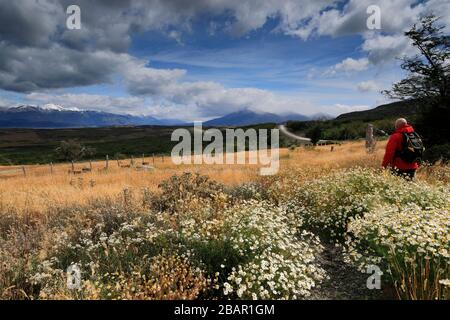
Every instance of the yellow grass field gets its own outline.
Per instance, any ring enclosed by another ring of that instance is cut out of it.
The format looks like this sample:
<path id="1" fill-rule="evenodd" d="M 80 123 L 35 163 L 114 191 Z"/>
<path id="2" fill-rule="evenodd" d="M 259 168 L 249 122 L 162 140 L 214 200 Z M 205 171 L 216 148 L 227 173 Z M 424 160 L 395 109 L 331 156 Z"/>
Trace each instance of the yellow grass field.
<path id="1" fill-rule="evenodd" d="M 91 166 L 89 162 L 75 164 L 76 175 L 71 172 L 72 164 L 41 165 L 18 167 L 0 166 L 0 255 L 4 261 L 0 266 L 0 299 L 333 299 L 369 299 L 390 298 L 423 299 L 447 299 L 449 295 L 448 232 L 450 225 L 448 210 L 449 167 L 445 165 L 424 166 L 419 170 L 415 184 L 383 172 L 380 168 L 386 142 L 379 141 L 374 153 L 368 154 L 361 140 L 330 146 L 280 150 L 280 171 L 274 176 L 259 176 L 259 165 L 174 165 L 169 157 L 146 158 L 147 170 L 143 170 L 142 159 L 134 159 L 134 166 L 125 167 L 132 160 L 110 161 L 106 171 L 104 161 L 93 162 L 91 172 L 77 173 Z M 366 290 L 365 267 L 367 263 L 390 269 L 391 279 L 384 278 L 383 291 Z M 68 268 L 74 265 L 82 269 L 83 279 L 76 289 L 67 288 Z M 347 234 L 352 234 L 352 242 L 347 242 Z M 184 175 L 187 171 L 201 175 Z M 417 243 L 413 239 L 426 239 Z M 414 236 L 405 238 L 406 233 Z"/>
<path id="2" fill-rule="evenodd" d="M 55 164 L 51 175 L 50 165 L 25 166 L 25 177 L 21 167 L 0 166 L 0 207 L 13 207 L 18 211 L 36 214 L 47 211 L 49 207 L 55 207 L 77 205 L 82 205 L 97 198 L 114 197 L 121 193 L 124 188 L 137 189 L 146 187 L 155 192 L 159 183 L 173 175 L 185 172 L 194 172 L 207 175 L 212 179 L 228 185 L 235 185 L 246 182 L 252 181 L 258 177 L 259 166 L 255 165 L 174 165 L 169 157 L 155 157 L 154 170 L 144 171 L 133 168 L 120 168 L 114 159 L 109 161 L 109 171 L 104 171 L 105 161 L 92 163 L 93 171 L 86 173 L 73 175 L 68 173 L 71 168 L 71 164 Z M 334 151 L 330 152 L 330 146 L 319 146 L 314 149 L 307 149 L 300 147 L 294 150 L 280 149 L 280 173 L 297 170 L 307 173 L 314 169 L 323 173 L 331 169 L 344 168 L 353 166 L 376 167 L 380 165 L 383 153 L 385 142 L 379 142 L 375 154 L 367 154 L 362 141 L 345 143 L 339 146 L 334 146 Z M 89 167 L 89 163 L 77 163 L 74 168 L 80 170 L 84 167 Z M 131 160 L 121 160 L 121 165 L 129 164 Z M 153 165 L 153 158 L 146 158 L 145 161 Z M 142 159 L 135 159 L 136 166 L 140 165 Z"/>

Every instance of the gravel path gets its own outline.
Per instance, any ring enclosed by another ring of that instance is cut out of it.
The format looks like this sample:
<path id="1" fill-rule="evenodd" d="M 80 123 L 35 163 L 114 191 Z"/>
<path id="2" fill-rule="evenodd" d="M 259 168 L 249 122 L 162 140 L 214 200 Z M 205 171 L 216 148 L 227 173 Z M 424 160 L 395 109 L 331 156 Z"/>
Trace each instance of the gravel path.
<path id="1" fill-rule="evenodd" d="M 369 290 L 367 287 L 366 282 L 370 274 L 362 273 L 355 268 L 348 265 L 343 260 L 341 249 L 335 247 L 331 245 L 326 245 L 325 251 L 321 257 L 319 257 L 319 262 L 329 275 L 330 279 L 325 281 L 321 286 L 313 289 L 309 299 L 316 300 L 356 300 L 379 299 L 386 299 L 382 290 Z"/>

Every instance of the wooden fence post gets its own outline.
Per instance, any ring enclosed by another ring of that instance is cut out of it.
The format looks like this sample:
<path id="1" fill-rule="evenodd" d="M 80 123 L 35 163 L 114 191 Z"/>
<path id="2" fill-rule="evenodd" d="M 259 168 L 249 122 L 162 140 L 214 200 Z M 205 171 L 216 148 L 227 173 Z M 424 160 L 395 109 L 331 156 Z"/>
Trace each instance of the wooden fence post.
<path id="1" fill-rule="evenodd" d="M 153 166 L 155 163 L 155 156 L 153 152 L 152 157 Z"/>
<path id="2" fill-rule="evenodd" d="M 366 129 L 366 143 L 365 145 L 368 153 L 373 153 L 375 150 L 376 141 L 374 137 L 373 130 L 374 129 L 372 124 L 368 124 L 367 128 Z"/>
<path id="3" fill-rule="evenodd" d="M 22 170 L 25 177 L 26 175 L 26 170 L 24 166 L 22 166 Z"/>
<path id="4" fill-rule="evenodd" d="M 92 160 L 89 160 L 90 170 L 91 172 L 92 170 Z"/>
<path id="5" fill-rule="evenodd" d="M 110 156 L 106 155 L 105 165 L 105 169 L 108 169 L 109 165 L 109 157 Z"/>
<path id="6" fill-rule="evenodd" d="M 53 176 L 53 164 L 54 163 L 50 162 L 50 172 Z"/>
<path id="7" fill-rule="evenodd" d="M 72 173 L 76 172 L 75 171 L 74 162 L 72 159 L 71 163 Z"/>

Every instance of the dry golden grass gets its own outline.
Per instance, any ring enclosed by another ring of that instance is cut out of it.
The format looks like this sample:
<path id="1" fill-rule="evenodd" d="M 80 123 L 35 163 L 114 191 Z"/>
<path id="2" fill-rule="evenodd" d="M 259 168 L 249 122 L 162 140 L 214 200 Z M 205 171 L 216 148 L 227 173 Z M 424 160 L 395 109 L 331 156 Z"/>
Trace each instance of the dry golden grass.
<path id="1" fill-rule="evenodd" d="M 26 177 L 22 171 L 22 167 L 16 167 L 0 166 L 0 210 L 7 208 L 33 216 L 48 211 L 53 207 L 65 207 L 75 205 L 83 205 L 100 198 L 113 198 L 122 193 L 124 188 L 135 190 L 146 188 L 153 192 L 157 192 L 159 183 L 173 175 L 185 172 L 198 172 L 227 185 L 235 185 L 257 179 L 259 174 L 259 165 L 174 165 L 169 157 L 155 158 L 154 171 L 140 171 L 133 168 L 126 168 L 118 167 L 117 161 L 110 161 L 108 171 L 104 171 L 105 161 L 92 162 L 93 171 L 81 174 L 68 174 L 71 164 L 58 164 L 53 166 L 53 174 L 50 173 L 50 165 L 25 166 Z M 386 142 L 379 142 L 375 153 L 367 154 L 363 141 L 344 143 L 338 146 L 334 146 L 334 151 L 330 153 L 330 146 L 320 146 L 313 149 L 298 148 L 294 150 L 280 149 L 280 174 L 295 170 L 304 173 L 303 176 L 319 171 L 323 173 L 333 169 L 355 166 L 376 167 L 380 165 Z M 89 163 L 76 163 L 75 170 L 80 170 L 84 167 L 89 167 Z M 130 160 L 122 160 L 120 164 L 128 164 Z M 135 159 L 135 164 L 140 165 L 141 159 Z M 152 165 L 152 158 L 144 159 Z"/>
<path id="2" fill-rule="evenodd" d="M 262 222 L 271 222 L 263 228 L 271 228 L 272 219 L 261 218 L 262 208 L 252 211 L 262 193 L 261 204 L 271 205 L 269 213 L 282 207 L 277 204 L 290 202 L 300 192 L 298 186 L 315 177 L 327 186 L 339 176 L 342 184 L 329 192 L 330 198 L 339 205 L 339 197 L 333 197 L 336 190 L 340 191 L 348 184 L 345 176 L 333 175 L 325 177 L 334 170 L 352 167 L 379 168 L 386 143 L 380 141 L 374 154 L 367 154 L 363 141 L 334 145 L 334 151 L 330 152 L 330 146 L 322 146 L 311 149 L 280 150 L 280 170 L 277 176 L 260 177 L 258 165 L 174 165 L 169 157 L 157 158 L 151 171 L 142 170 L 141 159 L 135 159 L 135 167 L 119 167 L 116 161 L 110 161 L 108 170 L 104 170 L 105 162 L 92 162 L 92 171 L 79 174 L 70 173 L 71 164 L 56 164 L 51 174 L 50 166 L 0 167 L 0 254 L 4 262 L 0 264 L 0 299 L 73 298 L 93 299 L 102 298 L 141 298 L 145 299 L 196 298 L 201 291 L 212 292 L 205 284 L 206 276 L 217 275 L 218 262 L 238 260 L 231 250 L 223 250 L 223 244 L 212 241 L 210 247 L 195 247 L 205 242 L 189 241 L 190 249 L 205 253 L 209 262 L 206 274 L 191 272 L 198 261 L 183 255 L 180 261 L 171 256 L 182 242 L 172 242 L 174 233 L 182 239 L 190 235 L 194 239 L 206 239 L 221 226 L 224 218 L 232 216 L 233 210 L 240 214 L 246 213 L 238 208 L 248 197 L 248 192 L 256 188 L 256 193 L 251 193 L 252 202 L 249 213 Z M 71 292 L 66 288 L 64 271 L 73 260 L 72 255 L 90 268 L 91 275 L 80 294 Z M 438 184 L 448 183 L 449 171 L 448 165 L 422 168 L 418 179 Z M 383 181 L 398 183 L 398 179 L 369 170 L 351 170 L 364 178 L 366 172 L 370 177 L 355 185 L 357 190 L 371 181 L 371 177 L 377 177 Z M 166 268 L 161 274 L 148 269 L 148 253 L 159 255 L 164 253 L 162 262 L 167 261 Z M 198 173 L 233 188 L 224 188 L 202 177 L 184 175 L 172 178 L 159 189 L 158 184 L 175 175 L 180 175 L 185 172 Z M 79 163 L 74 166 L 77 171 L 90 166 L 90 163 Z M 333 214 L 334 202 L 329 203 L 330 212 L 319 208 L 320 213 Z M 222 235 L 232 235 L 236 227 L 222 230 Z M 420 196 L 429 184 L 417 184 Z M 59 262 L 50 268 L 47 263 L 54 258 Z M 282 223 L 280 229 L 285 236 L 288 227 Z M 355 206 L 360 207 L 362 197 L 356 197 Z M 254 234 L 253 229 L 245 229 L 248 235 Z M 263 233 L 263 239 L 272 239 L 270 235 Z M 203 233 L 203 225 L 212 227 Z M 313 247 L 320 252 L 319 241 Z M 106 246 L 105 237 L 113 241 Z M 131 160 L 123 160 L 122 165 L 128 164 Z M 84 246 L 81 252 L 75 244 Z M 152 159 L 146 158 L 146 162 L 153 164 Z M 388 189 L 382 184 L 379 190 Z M 315 190 L 323 195 L 320 187 Z M 257 182 L 246 186 L 240 184 Z M 208 196 L 200 196 L 201 191 Z M 142 274 L 151 278 L 141 278 Z M 313 187 L 308 193 L 315 192 Z M 208 220 L 213 223 L 201 223 Z"/>

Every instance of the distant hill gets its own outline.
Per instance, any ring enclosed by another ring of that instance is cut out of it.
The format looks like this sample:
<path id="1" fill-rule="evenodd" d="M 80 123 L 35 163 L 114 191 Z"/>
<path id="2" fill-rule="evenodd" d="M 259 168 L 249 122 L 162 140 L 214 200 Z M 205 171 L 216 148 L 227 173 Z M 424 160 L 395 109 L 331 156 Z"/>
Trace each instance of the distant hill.
<path id="1" fill-rule="evenodd" d="M 75 108 L 69 109 L 58 105 L 50 104 L 40 106 L 35 106 L 25 105 L 8 108 L 0 108 L 0 128 L 69 128 L 92 127 L 119 126 L 126 126 L 131 125 L 135 126 L 144 125 L 168 125 L 183 124 L 183 121 L 178 121 L 159 119 L 149 116 L 137 116 L 85 110 L 79 110 Z"/>
<path id="2" fill-rule="evenodd" d="M 366 133 L 367 124 L 370 123 L 374 126 L 376 137 L 383 138 L 394 131 L 394 118 L 405 117 L 410 122 L 414 124 L 416 120 L 420 108 L 415 100 L 405 101 L 397 102 L 381 105 L 373 109 L 369 110 L 353 112 L 342 114 L 331 120 L 326 120 L 318 119 L 305 122 L 293 121 L 287 122 L 286 127 L 291 131 L 298 135 L 306 137 L 310 137 L 313 132 L 320 129 L 321 133 L 321 138 L 325 140 L 348 140 L 364 138 Z"/>
<path id="3" fill-rule="evenodd" d="M 306 116 L 298 114 L 293 113 L 277 115 L 278 114 L 263 112 L 257 112 L 246 109 L 240 111 L 229 114 L 222 117 L 210 120 L 203 123 L 204 126 L 243 126 L 255 124 L 268 123 L 281 123 L 285 122 L 289 120 L 304 121 L 310 120 L 310 118 Z"/>
<path id="4" fill-rule="evenodd" d="M 396 102 L 387 104 L 381 105 L 373 109 L 362 111 L 358 111 L 342 114 L 338 116 L 335 120 L 349 121 L 356 120 L 368 121 L 379 120 L 389 118 L 400 117 L 404 117 L 406 118 L 417 115 L 419 109 L 419 105 L 413 100 Z"/>

